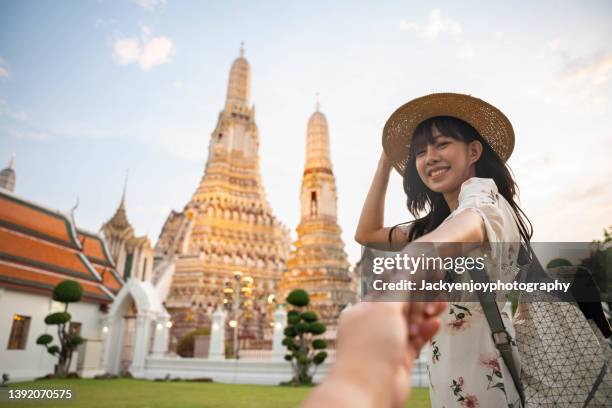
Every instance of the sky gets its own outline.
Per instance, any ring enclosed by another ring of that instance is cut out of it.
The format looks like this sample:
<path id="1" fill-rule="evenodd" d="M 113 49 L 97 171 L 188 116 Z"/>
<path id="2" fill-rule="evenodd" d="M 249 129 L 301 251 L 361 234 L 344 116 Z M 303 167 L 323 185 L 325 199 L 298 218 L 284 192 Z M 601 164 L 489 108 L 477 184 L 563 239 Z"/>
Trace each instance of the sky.
<path id="1" fill-rule="evenodd" d="M 361 247 L 352 240 L 360 212 L 380 155 L 382 129 L 388 116 L 405 101 L 433 92 L 461 92 L 484 99 L 505 112 L 516 132 L 516 147 L 509 162 L 520 190 L 520 203 L 534 225 L 534 241 L 589 241 L 603 236 L 602 229 L 612 225 L 612 105 L 612 3 L 608 1 L 544 1 L 519 4 L 515 2 L 321 1 L 214 2 L 166 0 L 30 1 L 0 1 L 0 168 L 15 154 L 16 195 L 67 213 L 78 201 L 75 217 L 79 226 L 96 232 L 118 207 L 126 175 L 129 171 L 126 200 L 127 214 L 138 235 L 147 234 L 154 245 L 170 209 L 182 210 L 202 178 L 209 138 L 224 103 L 230 66 L 244 40 L 245 55 L 251 66 L 251 96 L 260 133 L 260 166 L 267 197 L 277 218 L 291 229 L 294 241 L 299 220 L 299 192 L 305 156 L 306 124 L 314 109 L 316 92 L 329 125 L 332 160 L 338 188 L 338 219 L 351 263 L 358 261 Z M 392 174 L 386 201 L 386 226 L 412 219 L 407 211 L 399 174 Z"/>

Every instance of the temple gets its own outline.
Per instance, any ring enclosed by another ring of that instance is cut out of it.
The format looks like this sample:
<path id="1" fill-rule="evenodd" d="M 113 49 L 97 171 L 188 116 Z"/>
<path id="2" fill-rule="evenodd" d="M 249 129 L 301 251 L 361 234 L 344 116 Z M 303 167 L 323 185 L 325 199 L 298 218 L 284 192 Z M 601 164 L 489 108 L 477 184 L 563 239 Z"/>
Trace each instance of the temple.
<path id="1" fill-rule="evenodd" d="M 52 371 L 55 358 L 42 349 L 35 341 L 42 332 L 54 334 L 51 327 L 45 324 L 44 318 L 47 313 L 63 310 L 63 305 L 52 300 L 53 288 L 65 279 L 78 281 L 83 288 L 83 297 L 81 301 L 71 305 L 68 312 L 73 316 L 68 329 L 88 340 L 79 348 L 71 368 L 89 376 L 101 373 L 99 363 L 102 352 L 103 319 L 115 298 L 124 286 L 124 282 L 117 272 L 113 260 L 102 236 L 76 227 L 72 213 L 64 213 L 19 197 L 12 192 L 15 186 L 15 174 L 11 165 L 1 173 L 10 176 L 8 184 L 4 178 L 0 187 L 0 340 L 7 346 L 0 349 L 0 359 L 4 370 L 11 373 L 11 380 L 30 379 Z"/>
<path id="2" fill-rule="evenodd" d="M 152 280 L 153 268 L 153 250 L 147 236 L 136 236 L 133 228 L 128 220 L 125 206 L 127 183 L 127 179 L 126 181 L 120 203 L 113 216 L 102 226 L 101 231 L 109 247 L 109 251 L 117 266 L 117 270 L 121 277 L 127 281 L 130 277 L 134 277 L 139 280 L 144 281 Z"/>
<path id="3" fill-rule="evenodd" d="M 239 57 L 235 59 L 231 67 L 224 108 L 219 114 L 217 124 L 209 139 L 208 157 L 200 184 L 182 212 L 173 211 L 166 220 L 155 249 L 156 261 L 156 282 L 163 281 L 171 272 L 165 304 L 173 320 L 173 338 L 177 339 L 191 329 L 209 326 L 211 313 L 228 301 L 224 296 L 237 275 L 251 279 L 249 312 L 243 315 L 244 321 L 240 322 L 241 336 L 256 339 L 264 337 L 263 329 L 270 326 L 272 305 L 285 266 L 290 244 L 289 231 L 274 215 L 265 195 L 259 168 L 259 134 L 255 119 L 255 110 L 250 101 L 250 67 L 241 48 Z M 166 268 L 157 266 L 166 263 Z"/>
<path id="4" fill-rule="evenodd" d="M 341 236 L 341 229 L 337 222 L 337 190 L 330 155 L 328 124 L 325 115 L 319 111 L 319 103 L 317 99 L 316 111 L 309 118 L 307 127 L 306 158 L 303 175 L 300 198 L 301 218 L 297 229 L 298 239 L 293 243 L 295 248 L 290 254 L 281 284 L 279 297 L 283 299 L 292 289 L 299 288 L 306 290 L 311 296 L 312 308 L 318 312 L 323 322 L 328 325 L 330 337 L 336 336 L 334 329 L 341 310 L 348 304 L 356 301 L 356 291 L 355 282 L 349 270 L 349 265 Z"/>

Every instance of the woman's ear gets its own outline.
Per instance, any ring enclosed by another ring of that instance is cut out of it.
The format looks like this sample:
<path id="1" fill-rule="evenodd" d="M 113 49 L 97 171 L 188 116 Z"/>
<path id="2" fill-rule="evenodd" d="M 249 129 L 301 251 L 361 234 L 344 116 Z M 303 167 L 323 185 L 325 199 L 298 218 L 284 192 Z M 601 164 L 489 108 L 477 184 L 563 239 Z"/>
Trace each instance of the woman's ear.
<path id="1" fill-rule="evenodd" d="M 469 163 L 472 164 L 477 162 L 481 156 L 482 155 L 483 147 L 482 143 L 477 140 L 473 140 L 475 141 L 470 142 L 468 146 Z"/>

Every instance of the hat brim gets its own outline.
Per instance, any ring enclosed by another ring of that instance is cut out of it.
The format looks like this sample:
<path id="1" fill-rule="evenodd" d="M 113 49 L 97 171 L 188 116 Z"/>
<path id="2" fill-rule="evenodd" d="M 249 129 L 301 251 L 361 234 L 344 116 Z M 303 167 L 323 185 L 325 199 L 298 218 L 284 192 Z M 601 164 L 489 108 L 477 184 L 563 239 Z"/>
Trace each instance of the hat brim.
<path id="1" fill-rule="evenodd" d="M 469 95 L 453 93 L 435 93 L 414 99 L 398 108 L 389 118 L 384 126 L 382 140 L 384 151 L 395 169 L 403 176 L 408 157 L 412 138 L 417 126 L 424 121 L 435 116 L 450 116 L 463 120 L 475 128 L 504 162 L 508 160 L 514 148 L 514 131 L 509 120 L 499 109 L 484 101 Z"/>

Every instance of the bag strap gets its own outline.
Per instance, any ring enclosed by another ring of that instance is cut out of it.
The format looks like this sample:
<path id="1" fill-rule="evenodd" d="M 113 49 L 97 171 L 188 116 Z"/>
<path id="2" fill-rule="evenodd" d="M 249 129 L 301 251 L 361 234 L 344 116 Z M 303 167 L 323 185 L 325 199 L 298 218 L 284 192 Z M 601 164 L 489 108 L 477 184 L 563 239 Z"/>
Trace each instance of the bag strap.
<path id="1" fill-rule="evenodd" d="M 500 354 L 506 366 L 510 372 L 512 379 L 517 390 L 523 407 L 525 406 L 525 399 L 524 390 L 520 378 L 519 366 L 513 355 L 511 343 L 512 338 L 505 327 L 499 309 L 495 300 L 495 294 L 486 294 L 478 290 L 477 295 L 490 329 L 493 342 Z M 475 282 L 486 283 L 490 283 L 485 270 L 480 271 L 471 270 L 470 273 Z"/>

